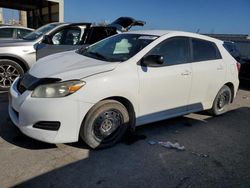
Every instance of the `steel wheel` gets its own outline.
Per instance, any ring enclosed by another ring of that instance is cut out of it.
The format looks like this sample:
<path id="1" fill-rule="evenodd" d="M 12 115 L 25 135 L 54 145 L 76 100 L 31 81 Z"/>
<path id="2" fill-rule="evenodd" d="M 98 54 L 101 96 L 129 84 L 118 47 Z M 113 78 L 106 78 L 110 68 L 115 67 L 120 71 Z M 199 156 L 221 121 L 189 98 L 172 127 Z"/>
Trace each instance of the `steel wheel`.
<path id="1" fill-rule="evenodd" d="M 230 102 L 230 91 L 226 90 L 224 91 L 220 94 L 220 95 L 218 99 L 217 104 L 218 111 L 223 111 L 225 106 L 229 104 Z"/>
<path id="2" fill-rule="evenodd" d="M 212 108 L 209 110 L 208 111 L 210 114 L 215 115 L 220 115 L 226 113 L 228 111 L 228 107 L 232 100 L 233 94 L 230 88 L 226 85 L 224 85 L 219 91 L 214 100 Z"/>
<path id="3" fill-rule="evenodd" d="M 119 135 L 120 131 L 119 131 L 124 121 L 123 118 L 122 114 L 118 111 L 114 109 L 111 110 L 107 111 L 106 111 L 102 113 L 98 116 L 94 122 L 93 133 L 96 137 L 96 138 L 101 140 L 102 142 L 103 143 L 108 142 L 114 139 Z"/>
<path id="4" fill-rule="evenodd" d="M 129 114 L 125 106 L 119 102 L 114 100 L 105 100 L 101 101 L 91 108 L 82 124 L 80 131 L 80 137 L 92 148 L 106 148 L 112 146 L 121 140 L 122 137 L 125 133 L 130 123 L 129 118 Z"/>

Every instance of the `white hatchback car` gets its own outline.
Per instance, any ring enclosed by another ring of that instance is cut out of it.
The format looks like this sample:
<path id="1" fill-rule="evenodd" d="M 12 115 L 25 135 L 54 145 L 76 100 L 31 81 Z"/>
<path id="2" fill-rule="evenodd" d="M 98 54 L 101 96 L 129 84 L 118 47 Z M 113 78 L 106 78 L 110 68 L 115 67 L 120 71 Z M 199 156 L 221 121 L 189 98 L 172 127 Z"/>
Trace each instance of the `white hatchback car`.
<path id="1" fill-rule="evenodd" d="M 136 31 L 123 34 L 119 34 L 103 40 L 84 49 L 55 54 L 44 58 L 35 63 L 29 71 L 23 77 L 16 79 L 10 89 L 9 114 L 15 125 L 25 134 L 35 139 L 50 143 L 56 143 L 77 142 L 80 136 L 91 148 L 108 147 L 118 142 L 128 128 L 132 129 L 136 126 L 190 113 L 209 109 L 212 114 L 219 115 L 227 111 L 227 107 L 233 100 L 236 95 L 239 83 L 238 76 L 238 64 L 223 46 L 223 42 L 219 40 L 205 36 L 192 33 L 173 31 Z"/>

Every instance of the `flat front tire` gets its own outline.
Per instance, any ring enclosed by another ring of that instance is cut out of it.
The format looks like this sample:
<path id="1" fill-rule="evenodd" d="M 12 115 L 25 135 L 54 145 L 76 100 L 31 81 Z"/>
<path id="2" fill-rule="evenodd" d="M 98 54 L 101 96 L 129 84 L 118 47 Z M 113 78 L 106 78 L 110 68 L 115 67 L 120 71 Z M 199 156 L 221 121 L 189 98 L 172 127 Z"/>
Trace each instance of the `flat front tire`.
<path id="1" fill-rule="evenodd" d="M 129 114 L 125 106 L 119 102 L 114 100 L 104 100 L 95 105 L 87 114 L 85 119 L 82 124 L 80 132 L 80 136 L 85 142 L 87 144 L 93 149 L 98 148 L 105 148 L 110 147 L 120 141 L 122 137 L 125 133 L 129 125 Z"/>
<path id="2" fill-rule="evenodd" d="M 232 94 L 231 90 L 228 86 L 224 85 L 219 91 L 214 100 L 212 108 L 208 111 L 211 114 L 216 116 L 219 115 L 226 113 L 228 111 L 228 107 L 231 102 L 232 98 Z"/>
<path id="3" fill-rule="evenodd" d="M 0 62 L 0 91 L 7 91 L 16 78 L 22 76 L 24 74 L 24 70 L 23 69 L 17 62 L 7 59 L 1 59 Z"/>

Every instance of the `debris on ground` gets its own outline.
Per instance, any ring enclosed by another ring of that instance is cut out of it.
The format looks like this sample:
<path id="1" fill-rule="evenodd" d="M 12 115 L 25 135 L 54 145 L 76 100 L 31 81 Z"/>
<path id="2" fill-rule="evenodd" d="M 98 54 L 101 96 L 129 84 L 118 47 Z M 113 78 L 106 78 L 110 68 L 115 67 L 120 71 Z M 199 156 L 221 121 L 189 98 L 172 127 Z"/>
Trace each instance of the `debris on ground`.
<path id="1" fill-rule="evenodd" d="M 248 96 L 244 96 L 241 98 L 246 99 L 248 100 L 250 98 Z"/>
<path id="2" fill-rule="evenodd" d="M 149 140 L 147 143 L 150 145 L 154 145 L 158 144 L 166 148 L 172 149 L 176 149 L 181 151 L 185 150 L 185 147 L 180 145 L 178 142 L 174 143 L 173 143 L 169 141 L 164 142 L 160 141 L 153 140 Z"/>
<path id="3" fill-rule="evenodd" d="M 154 140 L 150 140 L 149 139 L 148 144 L 153 145 L 158 144 L 158 142 Z"/>
<path id="4" fill-rule="evenodd" d="M 174 143 L 173 143 L 169 141 L 165 142 L 158 142 L 161 146 L 171 149 L 175 149 L 183 151 L 184 149 L 185 151 L 185 147 L 180 145 L 178 142 Z"/>
<path id="5" fill-rule="evenodd" d="M 203 153 L 191 152 L 193 154 L 199 157 L 206 158 L 210 156 L 208 155 Z"/>

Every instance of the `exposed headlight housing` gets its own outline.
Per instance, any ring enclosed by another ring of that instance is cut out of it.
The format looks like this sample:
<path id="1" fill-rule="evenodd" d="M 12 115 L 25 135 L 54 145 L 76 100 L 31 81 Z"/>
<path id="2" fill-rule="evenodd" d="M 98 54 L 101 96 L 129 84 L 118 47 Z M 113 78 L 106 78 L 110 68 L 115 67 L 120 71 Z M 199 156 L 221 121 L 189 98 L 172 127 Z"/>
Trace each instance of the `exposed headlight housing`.
<path id="1" fill-rule="evenodd" d="M 67 96 L 76 92 L 77 91 L 86 84 L 84 81 L 78 80 L 71 80 L 73 81 L 57 82 L 59 83 L 47 84 L 41 85 L 35 88 L 31 96 L 31 97 L 38 98 L 58 98 Z"/>

